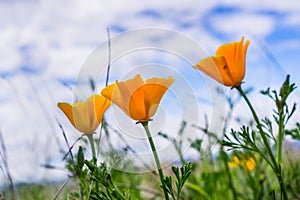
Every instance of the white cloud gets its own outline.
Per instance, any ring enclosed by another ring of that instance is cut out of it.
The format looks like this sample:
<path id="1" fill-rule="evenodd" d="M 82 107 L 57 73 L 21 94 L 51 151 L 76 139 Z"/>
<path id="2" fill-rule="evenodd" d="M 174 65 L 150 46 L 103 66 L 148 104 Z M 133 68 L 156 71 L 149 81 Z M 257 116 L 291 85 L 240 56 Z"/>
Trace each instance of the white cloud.
<path id="1" fill-rule="evenodd" d="M 300 24 L 300 13 L 298 12 L 294 12 L 290 14 L 285 18 L 285 21 L 286 25 L 293 26 L 299 26 Z"/>
<path id="2" fill-rule="evenodd" d="M 238 0 L 223 0 L 219 2 L 218 3 L 226 5 L 237 6 L 249 11 L 270 11 L 272 10 L 280 12 L 298 12 L 300 7 L 300 2 L 297 0 L 277 1 L 268 0 L 262 1 L 261 0 L 245 1 L 242 2 Z"/>
<path id="3" fill-rule="evenodd" d="M 220 15 L 212 18 L 210 22 L 217 32 L 218 31 L 219 31 L 224 34 L 240 36 L 246 34 L 254 34 L 259 36 L 260 37 L 265 37 L 269 35 L 274 29 L 275 22 L 274 21 L 271 17 L 263 15 L 252 14 L 236 13 L 238 14 Z"/>
<path id="4" fill-rule="evenodd" d="M 1 47 L 0 52 L 0 59 L 1 61 L 0 66 L 1 72 L 4 71 L 10 71 L 18 67 L 21 63 L 22 58 L 19 52 L 18 45 L 19 39 L 17 31 L 18 30 L 14 27 L 6 27 L 4 30 L 0 31 L 0 43 Z"/>

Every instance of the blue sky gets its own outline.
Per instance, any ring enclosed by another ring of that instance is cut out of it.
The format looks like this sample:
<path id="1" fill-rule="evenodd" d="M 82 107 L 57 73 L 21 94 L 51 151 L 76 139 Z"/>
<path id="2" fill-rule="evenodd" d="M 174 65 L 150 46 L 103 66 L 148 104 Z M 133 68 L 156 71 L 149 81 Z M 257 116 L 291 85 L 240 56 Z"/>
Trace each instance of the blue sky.
<path id="1" fill-rule="evenodd" d="M 136 0 L 129 1 L 75 0 L 60 1 L 34 0 L 28 1 L 14 0 L 12 1 L 0 1 L 0 60 L 0 126 L 7 149 L 7 155 L 11 173 L 15 181 L 36 181 L 44 179 L 58 179 L 66 176 L 65 172 L 57 170 L 46 170 L 39 166 L 43 162 L 63 167 L 60 150 L 65 151 L 66 147 L 56 120 L 57 118 L 64 126 L 71 142 L 81 135 L 73 129 L 55 105 L 60 101 L 72 102 L 74 95 L 73 89 L 83 84 L 88 91 L 86 82 L 80 78 L 86 66 L 91 67 L 90 62 L 100 67 L 99 76 L 107 62 L 106 46 L 107 35 L 106 28 L 110 28 L 112 40 L 112 54 L 117 58 L 122 46 L 137 44 L 137 46 L 152 44 L 182 53 L 193 62 L 215 53 L 216 48 L 223 43 L 238 41 L 244 36 L 251 41 L 247 56 L 247 70 L 245 82 L 256 89 L 263 89 L 269 86 L 278 87 L 287 73 L 298 86 L 300 82 L 299 76 L 300 34 L 300 2 L 296 0 L 278 1 L 224 1 L 176 1 L 166 0 L 157 2 L 145 0 L 141 3 Z M 187 63 L 177 56 L 155 50 L 146 53 L 142 51 L 135 54 L 125 54 L 112 65 L 112 78 L 132 77 L 135 72 L 132 66 L 140 66 L 151 63 L 173 66 L 175 71 L 172 72 L 191 86 L 191 94 L 195 95 L 198 103 L 207 101 L 200 93 L 210 93 L 207 88 L 203 90 L 205 83 L 210 80 L 198 74 L 193 74 Z M 173 38 L 165 38 L 165 35 L 140 35 L 136 38 L 132 37 L 126 38 L 126 31 L 145 28 L 154 27 L 163 29 L 166 34 L 171 34 Z M 175 85 L 173 95 L 178 99 L 168 106 L 167 99 L 172 97 L 172 93 L 163 100 L 165 110 L 158 115 L 168 117 L 168 111 L 172 105 L 178 109 L 187 109 L 182 102 L 186 99 L 180 97 L 185 95 L 178 92 Z M 270 107 L 253 96 L 252 98 L 261 114 L 267 113 L 263 108 Z M 163 124 L 166 131 L 172 131 L 173 124 L 165 120 Z M 188 45 L 188 41 L 197 46 L 204 51 L 198 52 Z M 97 79 L 99 92 L 104 80 L 95 75 Z M 206 108 L 200 103 L 199 108 L 203 112 L 209 112 L 211 108 Z M 185 117 L 183 113 L 179 118 L 171 118 L 178 123 Z M 296 92 L 292 100 L 299 101 L 299 92 Z M 4 173 L 0 173 L 0 180 L 6 180 Z M 153 75 L 158 71 L 154 68 L 148 75 Z M 154 131 L 161 128 L 153 126 Z M 176 84 L 179 89 L 183 84 Z M 97 50 L 104 54 L 96 54 Z M 89 71 L 92 77 L 94 71 Z M 100 61 L 95 63 L 90 60 Z M 88 96 L 89 90 L 84 96 Z"/>

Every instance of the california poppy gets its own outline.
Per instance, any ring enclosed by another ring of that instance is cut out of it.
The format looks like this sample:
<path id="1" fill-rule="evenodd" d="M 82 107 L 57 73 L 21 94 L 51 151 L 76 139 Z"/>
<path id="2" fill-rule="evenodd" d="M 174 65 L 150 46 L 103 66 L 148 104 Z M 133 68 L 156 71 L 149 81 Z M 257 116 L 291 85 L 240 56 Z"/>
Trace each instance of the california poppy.
<path id="1" fill-rule="evenodd" d="M 248 39 L 244 44 L 244 38 L 243 36 L 240 42 L 227 43 L 223 45 L 218 48 L 216 52 L 216 56 L 212 56 L 208 57 L 203 60 L 201 60 L 195 65 L 193 67 L 203 72 L 220 83 L 226 86 L 236 87 L 241 84 L 245 74 L 245 68 L 246 52 L 250 42 Z"/>
<path id="2" fill-rule="evenodd" d="M 102 90 L 101 94 L 107 98 L 115 104 L 127 114 L 130 118 L 139 122 L 145 122 L 149 121 L 156 112 L 161 99 L 167 90 L 174 80 L 172 77 L 166 78 L 153 78 L 147 79 L 145 83 L 139 74 L 132 79 L 122 82 L 116 81 L 116 83 L 108 86 Z"/>
<path id="3" fill-rule="evenodd" d="M 103 115 L 104 113 L 110 105 L 111 103 L 110 101 L 102 96 L 96 94 L 88 98 L 85 102 L 79 101 L 73 104 L 63 103 L 58 103 L 58 107 L 62 110 L 72 124 L 76 129 L 84 134 L 92 134 L 98 127 L 102 120 Z"/>

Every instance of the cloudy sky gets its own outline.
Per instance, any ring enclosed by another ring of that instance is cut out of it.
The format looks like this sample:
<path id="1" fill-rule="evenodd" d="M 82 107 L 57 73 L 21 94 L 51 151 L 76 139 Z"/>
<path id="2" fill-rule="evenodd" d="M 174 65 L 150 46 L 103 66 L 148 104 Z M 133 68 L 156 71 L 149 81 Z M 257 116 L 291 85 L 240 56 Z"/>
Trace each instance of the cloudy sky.
<path id="1" fill-rule="evenodd" d="M 292 81 L 299 85 L 300 81 L 299 75 L 300 35 L 300 0 L 276 1 L 231 1 L 227 0 L 199 1 L 192 0 L 186 1 L 165 0 L 157 2 L 148 0 L 141 2 L 136 0 L 128 1 L 77 0 L 55 1 L 45 0 L 13 1 L 1 0 L 0 5 L 0 128 L 6 148 L 5 152 L 1 149 L 2 156 L 1 161 L 0 182 L 6 181 L 6 169 L 2 163 L 5 156 L 14 181 L 36 181 L 44 179 L 64 179 L 66 175 L 65 171 L 45 169 L 40 165 L 46 163 L 63 168 L 62 157 L 67 148 L 57 121 L 61 123 L 65 129 L 70 143 L 74 142 L 80 135 L 70 124 L 56 106 L 57 102 L 63 101 L 71 103 L 77 99 L 84 99 L 93 92 L 89 88 L 88 79 L 93 78 L 97 84 L 96 92 L 100 91 L 104 84 L 107 62 L 108 64 L 107 27 L 110 31 L 112 64 L 110 83 L 117 79 L 130 79 L 137 73 L 141 73 L 145 79 L 152 76 L 175 76 L 177 80 L 162 102 L 162 107 L 156 117 L 160 123 L 152 126 L 153 132 L 161 131 L 170 132 L 179 129 L 181 120 L 189 120 L 190 124 L 200 122 L 204 114 L 211 113 L 210 122 L 219 116 L 217 102 L 225 103 L 213 94 L 212 88 L 217 84 L 195 71 L 190 66 L 205 57 L 214 54 L 217 47 L 225 42 L 240 41 L 242 35 L 251 41 L 247 56 L 247 70 L 244 87 L 253 86 L 256 91 L 251 96 L 260 114 L 269 113 L 264 109 L 273 107 L 256 98 L 257 90 L 270 86 L 277 88 L 287 74 L 291 74 Z M 110 109 L 108 113 L 123 119 L 108 117 L 120 132 L 126 132 L 128 137 L 132 132 L 138 141 L 141 129 L 115 109 Z M 148 141 L 143 141 L 146 145 L 136 147 L 137 150 L 144 151 Z M 299 91 L 292 98 L 299 102 Z M 228 95 L 234 91 L 225 90 Z M 175 113 L 181 113 L 176 118 Z"/>

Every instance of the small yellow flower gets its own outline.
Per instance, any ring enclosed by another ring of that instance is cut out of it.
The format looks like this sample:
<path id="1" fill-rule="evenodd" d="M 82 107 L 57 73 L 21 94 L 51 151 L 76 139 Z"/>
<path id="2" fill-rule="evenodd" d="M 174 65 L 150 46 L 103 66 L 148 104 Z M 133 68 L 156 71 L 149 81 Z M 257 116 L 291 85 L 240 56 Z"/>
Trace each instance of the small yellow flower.
<path id="1" fill-rule="evenodd" d="M 228 165 L 232 168 L 236 168 L 240 165 L 240 161 L 238 157 L 237 156 L 233 156 L 233 161 L 228 162 Z"/>
<path id="2" fill-rule="evenodd" d="M 72 124 L 76 129 L 84 134 L 92 134 L 97 129 L 99 125 L 102 121 L 102 118 L 104 113 L 111 104 L 111 102 L 102 96 L 96 94 L 90 97 L 84 102 L 79 101 L 73 104 L 70 104 L 62 102 L 58 103 L 58 107 L 62 110 Z"/>
<path id="3" fill-rule="evenodd" d="M 149 121 L 156 112 L 161 99 L 174 80 L 172 77 L 166 78 L 153 78 L 147 79 L 145 83 L 139 74 L 132 79 L 122 82 L 115 81 L 116 83 L 108 86 L 102 90 L 101 94 L 107 98 L 115 104 L 127 114 L 130 118 L 139 122 L 145 122 Z"/>
<path id="4" fill-rule="evenodd" d="M 216 52 L 216 56 L 211 56 L 204 59 L 200 61 L 195 65 L 193 67 L 203 72 L 220 83 L 226 86 L 236 87 L 241 84 L 245 74 L 245 68 L 246 52 L 250 42 L 248 39 L 244 44 L 244 38 L 243 36 L 240 42 L 227 43 L 223 45 L 218 48 Z"/>
<path id="5" fill-rule="evenodd" d="M 249 156 L 250 157 L 247 157 L 240 159 L 236 156 L 233 156 L 233 161 L 228 162 L 228 165 L 232 168 L 243 167 L 245 172 L 250 172 L 254 170 L 256 166 L 256 163 L 254 158 Z"/>
<path id="6" fill-rule="evenodd" d="M 244 169 L 245 167 L 245 170 L 249 172 L 253 171 L 256 166 L 256 164 L 255 160 L 251 157 L 249 157 L 245 162 Z"/>

